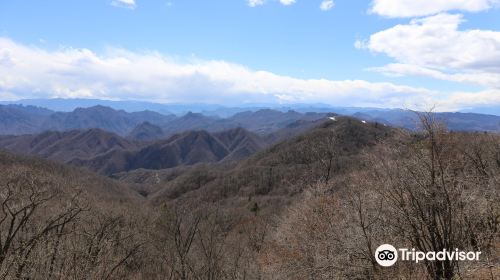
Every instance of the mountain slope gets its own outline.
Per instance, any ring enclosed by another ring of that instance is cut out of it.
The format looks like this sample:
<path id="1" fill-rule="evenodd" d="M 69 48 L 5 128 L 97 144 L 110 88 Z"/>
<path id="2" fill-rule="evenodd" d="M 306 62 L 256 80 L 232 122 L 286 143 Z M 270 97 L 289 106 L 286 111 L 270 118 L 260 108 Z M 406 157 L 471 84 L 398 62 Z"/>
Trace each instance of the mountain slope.
<path id="1" fill-rule="evenodd" d="M 128 134 L 128 138 L 141 141 L 150 141 L 157 140 L 163 138 L 165 134 L 161 128 L 148 122 L 143 122 L 137 126 Z"/>
<path id="2" fill-rule="evenodd" d="M 263 150 L 242 161 L 235 163 L 220 162 L 215 164 L 196 166 L 191 168 L 159 170 L 137 170 L 127 173 L 116 174 L 116 177 L 130 183 L 139 183 L 143 184 L 145 192 L 150 192 L 148 198 L 157 203 L 170 199 L 185 199 L 220 200 L 229 199 L 234 203 L 246 205 L 250 198 L 275 199 L 280 200 L 272 203 L 280 205 L 286 204 L 290 197 L 317 180 L 328 180 L 334 177 L 338 180 L 346 173 L 354 167 L 359 168 L 359 158 L 364 150 L 384 141 L 390 141 L 403 133 L 399 130 L 375 123 L 364 123 L 359 120 L 348 117 L 337 117 L 316 123 L 315 127 L 304 133 Z"/>
<path id="3" fill-rule="evenodd" d="M 228 119 L 229 120 L 246 129 L 261 134 L 267 134 L 285 127 L 299 120 L 309 121 L 321 119 L 325 117 L 325 114 L 321 113 L 310 113 L 302 114 L 292 110 L 284 112 L 268 109 L 263 109 L 254 112 L 250 111 L 239 113 Z"/>
<path id="4" fill-rule="evenodd" d="M 268 144 L 266 141 L 256 134 L 250 132 L 242 128 L 237 128 L 215 133 L 213 135 L 223 143 L 230 152 L 224 159 L 226 161 L 238 161 L 245 158 L 266 147 Z"/>
<path id="5" fill-rule="evenodd" d="M 134 127 L 143 122 L 148 121 L 154 123 L 162 123 L 171 120 L 173 116 L 164 116 L 158 113 L 150 112 L 140 112 L 128 113 L 124 111 L 119 111 L 103 106 L 93 106 L 95 107 L 83 108 L 78 108 L 71 112 L 66 113 L 60 112 L 51 115 L 42 125 L 44 130 L 53 130 L 62 131 L 76 129 L 98 128 L 121 135 L 125 135 L 131 131 Z"/>
<path id="6" fill-rule="evenodd" d="M 135 156 L 130 166 L 133 169 L 141 168 L 152 169 L 159 169 L 168 168 L 180 165 L 190 165 L 202 162 L 215 162 L 220 160 L 230 153 L 228 149 L 214 137 L 206 131 L 192 131 L 177 135 L 163 142 L 158 142 L 139 151 Z"/>
<path id="7" fill-rule="evenodd" d="M 40 131 L 40 127 L 45 119 L 54 112 L 49 110 L 37 107 L 30 106 L 12 105 L 0 105 L 0 134 L 6 135 L 11 134 L 18 134 L 35 133 Z"/>
<path id="8" fill-rule="evenodd" d="M 245 158 L 262 149 L 267 145 L 260 137 L 241 128 L 211 134 L 205 131 L 190 131 L 174 135 L 165 140 L 142 142 L 123 138 L 113 133 L 107 132 L 100 129 L 76 130 L 62 132 L 50 131 L 32 135 L 8 136 L 0 136 L 0 148 L 19 154 L 34 155 L 43 158 L 83 167 L 108 175 L 119 172 L 142 168 L 147 169 L 162 169 L 201 163 L 219 162 L 223 160 L 236 161 Z M 144 128 L 151 130 L 159 137 L 161 132 L 158 127 L 147 123 L 142 125 L 143 132 L 136 130 L 139 136 L 144 132 Z"/>
<path id="9" fill-rule="evenodd" d="M 0 151 L 0 175 L 19 173 L 25 172 L 32 173 L 44 176 L 48 180 L 61 180 L 66 183 L 54 185 L 67 192 L 72 193 L 76 193 L 81 189 L 85 193 L 93 197 L 101 199 L 106 198 L 134 200 L 142 198 L 127 185 L 105 177 L 100 176 L 94 173 L 59 164 L 57 163 L 30 156 L 16 155 L 8 152 Z"/>
<path id="10" fill-rule="evenodd" d="M 214 163 L 224 161 L 237 161 L 245 158 L 261 150 L 267 146 L 267 143 L 258 136 L 241 128 L 237 128 L 231 130 L 223 131 L 212 134 L 206 131 L 189 131 L 175 135 L 165 140 L 157 141 L 140 149 L 132 150 L 116 149 L 92 158 L 85 159 L 79 158 L 72 160 L 70 163 L 77 166 L 85 167 L 103 174 L 111 175 L 115 173 L 139 169 L 146 169 L 157 170 L 171 168 L 181 166 L 188 166 L 203 163 Z"/>
<path id="11" fill-rule="evenodd" d="M 338 117 L 338 115 L 331 113 L 325 115 L 325 117 L 320 119 L 306 120 L 301 119 L 288 124 L 284 127 L 273 132 L 265 136 L 264 137 L 267 143 L 271 143 L 272 144 L 287 140 L 294 137 L 307 132 L 320 125 L 326 121 L 336 120 Z"/>
<path id="12" fill-rule="evenodd" d="M 147 169 L 161 169 L 170 168 L 182 165 L 191 165 L 199 163 L 212 162 L 217 162 L 225 158 L 230 152 L 223 143 L 206 131 L 190 131 L 184 133 L 175 135 L 166 140 L 158 141 L 143 148 L 136 151 L 114 150 L 102 155 L 89 159 L 76 159 L 70 162 L 73 165 L 87 167 L 100 173 L 109 175 L 114 173 L 142 168 Z"/>
<path id="13" fill-rule="evenodd" d="M 161 126 L 166 135 L 170 136 L 174 134 L 192 130 L 203 130 L 211 132 L 235 128 L 237 125 L 226 119 L 221 119 L 214 117 L 207 116 L 197 113 L 188 112 L 187 114 L 181 117 L 175 119 Z"/>
<path id="14" fill-rule="evenodd" d="M 138 148 L 137 143 L 126 140 L 115 134 L 98 129 L 91 129 L 82 131 L 76 130 L 64 132 L 60 132 L 50 131 L 35 135 L 7 136 L 0 136 L 0 148 L 2 148 L 16 153 L 39 156 L 39 157 L 66 163 L 76 158 L 90 158 L 112 150 L 129 150 Z"/>

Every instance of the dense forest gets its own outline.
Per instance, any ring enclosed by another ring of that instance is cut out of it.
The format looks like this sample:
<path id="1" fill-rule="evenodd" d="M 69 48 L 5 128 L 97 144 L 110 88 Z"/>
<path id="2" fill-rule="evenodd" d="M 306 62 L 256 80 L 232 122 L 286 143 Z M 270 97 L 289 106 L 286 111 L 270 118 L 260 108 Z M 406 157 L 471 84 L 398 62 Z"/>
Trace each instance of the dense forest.
<path id="1" fill-rule="evenodd" d="M 314 128 L 269 142 L 259 150 L 234 159 L 162 168 L 128 170 L 105 177 L 90 170 L 9 152 L 0 152 L 0 279 L 436 279 L 500 279 L 500 136 L 494 133 L 449 131 L 431 114 L 421 114 L 419 130 L 411 131 L 347 117 L 332 117 L 314 123 Z M 423 251 L 460 250 L 482 252 L 479 262 L 449 261 L 398 262 L 393 267 L 380 267 L 375 260 L 375 248 L 384 243 Z"/>

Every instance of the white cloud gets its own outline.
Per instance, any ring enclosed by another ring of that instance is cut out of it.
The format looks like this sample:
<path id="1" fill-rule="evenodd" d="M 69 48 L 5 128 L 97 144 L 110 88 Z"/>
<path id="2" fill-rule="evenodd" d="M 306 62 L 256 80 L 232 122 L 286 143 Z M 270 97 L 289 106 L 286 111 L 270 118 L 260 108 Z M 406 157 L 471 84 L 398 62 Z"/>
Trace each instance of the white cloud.
<path id="1" fill-rule="evenodd" d="M 458 30 L 459 26 L 463 21 L 462 15 L 442 14 L 413 20 L 408 24 L 398 25 L 371 35 L 368 41 L 357 41 L 354 45 L 358 48 L 364 48 L 376 53 L 383 53 L 397 61 L 397 63 L 373 69 L 377 71 L 394 75 L 415 75 L 426 76 L 438 79 L 460 82 L 472 83 L 491 87 L 500 88 L 500 32 L 485 30 Z"/>
<path id="2" fill-rule="evenodd" d="M 374 0 L 370 11 L 383 16 L 392 17 L 412 17 L 432 15 L 437 13 L 455 10 L 471 12 L 477 12 L 489 9 L 499 4 L 500 0 Z"/>
<path id="3" fill-rule="evenodd" d="M 253 7 L 255 7 L 263 5 L 266 3 L 266 0 L 247 0 L 247 2 L 248 6 Z M 280 4 L 287 6 L 292 5 L 296 3 L 296 0 L 279 0 Z"/>
<path id="4" fill-rule="evenodd" d="M 398 25 L 383 31 L 373 34 L 365 45 L 370 51 L 384 53 L 401 62 L 425 66 L 459 68 L 485 68 L 498 66 L 500 61 L 500 32 L 477 30 L 458 31 L 458 27 L 462 20 L 462 15 L 440 14 L 435 16 L 413 20 L 408 25 Z"/>
<path id="5" fill-rule="evenodd" d="M 248 6 L 253 7 L 260 6 L 264 4 L 264 0 L 249 0 L 248 1 L 247 0 Z"/>
<path id="6" fill-rule="evenodd" d="M 286 6 L 294 4 L 296 1 L 297 0 L 279 0 L 281 4 Z"/>
<path id="7" fill-rule="evenodd" d="M 489 106 L 498 106 L 500 103 L 500 90 L 492 89 L 482 91 L 473 93 L 469 92 L 457 92 L 452 94 L 445 99 L 437 103 L 438 108 L 445 111 L 455 111 L 480 107 Z"/>
<path id="8" fill-rule="evenodd" d="M 44 98 L 51 97 L 149 100 L 159 102 L 201 102 L 227 104 L 278 102 L 320 102 L 340 106 L 356 106 L 399 107 L 424 110 L 436 106 L 438 110 L 455 110 L 472 106 L 500 104 L 500 90 L 487 90 L 475 93 L 471 92 L 445 93 L 384 82 L 371 82 L 360 80 L 301 79 L 280 75 L 266 71 L 256 71 L 243 66 L 223 61 L 192 59 L 185 61 L 174 60 L 157 52 L 137 53 L 121 49 L 109 49 L 106 53 L 99 55 L 87 49 L 67 48 L 51 51 L 17 43 L 7 38 L 0 38 L 0 99 L 9 100 L 24 98 Z"/>
<path id="9" fill-rule="evenodd" d="M 323 0 L 321 4 L 320 5 L 320 9 L 323 11 L 327 11 L 333 8 L 334 6 L 335 5 L 333 0 Z"/>
<path id="10" fill-rule="evenodd" d="M 411 64 L 393 63 L 380 67 L 374 67 L 367 69 L 369 70 L 385 74 L 385 75 L 398 77 L 403 76 L 417 76 L 428 77 L 441 80 L 464 83 L 474 84 L 491 88 L 500 88 L 500 74 L 496 73 L 491 73 L 479 71 L 470 71 L 454 73 L 448 73 L 433 69 Z"/>
<path id="11" fill-rule="evenodd" d="M 58 97 L 66 98 L 77 97 L 147 100 L 161 102 L 203 102 L 227 104 L 240 104 L 246 102 L 321 102 L 342 106 L 408 107 L 418 109 L 425 109 L 434 104 L 439 94 L 430 90 L 383 82 L 371 82 L 360 80 L 350 80 L 302 79 L 279 75 L 266 71 L 256 71 L 240 65 L 222 61 L 191 59 L 187 61 L 174 60 L 156 52 L 136 53 L 121 49 L 109 49 L 106 53 L 99 55 L 87 49 L 68 48 L 50 51 L 17 43 L 7 38 L 0 38 L 0 93 L 7 98 L 35 98 Z"/>
<path id="12" fill-rule="evenodd" d="M 111 5 L 118 7 L 128 8 L 131 9 L 135 9 L 137 5 L 136 4 L 135 0 L 112 0 Z"/>

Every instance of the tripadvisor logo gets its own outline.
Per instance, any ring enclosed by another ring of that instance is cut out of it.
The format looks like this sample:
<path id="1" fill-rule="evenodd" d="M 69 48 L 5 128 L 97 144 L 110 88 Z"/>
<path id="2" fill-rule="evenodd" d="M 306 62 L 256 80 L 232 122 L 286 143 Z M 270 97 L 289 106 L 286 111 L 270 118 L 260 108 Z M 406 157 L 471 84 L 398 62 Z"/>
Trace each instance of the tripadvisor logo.
<path id="1" fill-rule="evenodd" d="M 387 267 L 391 266 L 395 264 L 398 258 L 398 256 L 396 248 L 391 245 L 387 244 L 382 244 L 384 245 L 379 246 L 376 251 L 375 254 L 375 258 L 379 265 L 386 267 Z"/>
<path id="2" fill-rule="evenodd" d="M 410 250 L 405 248 L 396 249 L 395 247 L 389 244 L 383 244 L 376 249 L 375 254 L 375 258 L 378 264 L 382 266 L 387 267 L 394 265 L 398 259 L 398 255 L 400 260 L 405 261 L 411 261 L 417 263 L 425 260 L 430 261 L 442 261 L 446 260 L 465 261 L 465 260 L 472 261 L 478 261 L 481 253 L 480 251 L 474 252 L 470 252 L 460 251 L 457 249 L 450 251 L 444 249 L 441 251 L 436 252 L 432 251 L 426 252 L 416 251 L 414 248 Z"/>

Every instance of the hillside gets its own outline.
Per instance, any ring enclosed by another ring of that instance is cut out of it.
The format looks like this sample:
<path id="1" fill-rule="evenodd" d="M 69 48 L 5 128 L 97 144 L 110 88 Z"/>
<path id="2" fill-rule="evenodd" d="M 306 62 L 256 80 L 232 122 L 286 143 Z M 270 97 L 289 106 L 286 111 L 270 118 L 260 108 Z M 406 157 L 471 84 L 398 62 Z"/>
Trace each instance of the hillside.
<path id="1" fill-rule="evenodd" d="M 14 249 L 7 250 L 7 262 L 17 269 L 4 268 L 11 275 L 41 275 L 50 280 L 55 273 L 79 279 L 100 279 L 103 273 L 110 279 L 158 279 L 173 269 L 182 269 L 177 260 L 183 259 L 194 269 L 188 273 L 202 280 L 214 259 L 208 252 L 218 251 L 217 270 L 226 275 L 235 271 L 252 279 L 272 279 L 275 274 L 286 280 L 291 270 L 302 280 L 308 267 L 315 273 L 327 273 L 341 279 L 360 274 L 377 275 L 378 270 L 371 270 L 370 260 L 354 258 L 359 253 L 365 254 L 374 248 L 359 240 L 368 240 L 376 244 L 383 242 L 407 242 L 407 235 L 399 231 L 400 225 L 426 227 L 430 211 L 422 213 L 411 207 L 414 200 L 427 209 L 461 209 L 473 215 L 474 220 L 455 216 L 451 220 L 459 231 L 456 236 L 469 236 L 481 243 L 487 256 L 493 256 L 498 244 L 498 232 L 489 221 L 498 214 L 498 151 L 499 137 L 490 134 L 451 133 L 435 129 L 435 143 L 424 133 L 414 134 L 375 122 L 368 122 L 348 117 L 333 116 L 319 122 L 298 122 L 288 126 L 289 133 L 298 135 L 270 146 L 257 135 L 240 128 L 215 133 L 192 131 L 177 134 L 167 139 L 129 149 L 116 148 L 92 158 L 71 160 L 71 164 L 86 162 L 85 167 L 109 174 L 116 180 L 99 176 L 89 171 L 29 157 L 17 156 L 0 152 L 0 197 L 10 207 L 36 204 L 34 218 L 28 219 L 31 230 L 13 238 L 16 248 L 31 248 L 24 258 L 31 266 L 24 266 Z M 35 136 L 1 137 L 1 141 L 42 150 L 50 150 L 48 143 L 60 143 L 57 149 L 61 149 L 74 140 L 83 150 L 100 146 L 107 147 L 126 146 L 127 142 L 114 134 L 94 129 L 86 131 L 54 132 Z M 431 178 L 430 160 L 451 180 L 437 180 L 431 197 L 421 182 Z M 346 268 L 338 270 L 322 263 L 329 256 L 328 245 L 349 255 L 349 259 L 332 259 L 334 263 Z M 464 279 L 476 279 L 498 272 L 484 269 L 463 269 Z M 240 160 L 226 160 L 232 153 L 256 148 L 262 149 Z M 421 271 L 407 271 L 404 265 L 389 275 L 426 275 Z M 192 242 L 187 253 L 179 257 L 176 252 L 180 252 L 186 238 Z M 427 156 L 434 149 L 432 145 L 440 145 L 434 150 L 440 155 L 437 159 Z M 314 260 L 312 266 L 289 255 Z M 370 222 L 366 228 L 374 235 L 363 235 L 364 220 Z M 498 260 L 492 257 L 480 265 L 497 264 Z M 384 199 L 402 199 L 399 204 L 386 203 Z M 44 242 L 25 243 L 24 240 L 36 240 L 41 235 Z M 446 211 L 438 214 L 447 217 L 457 211 Z M 415 236 L 427 238 L 425 228 Z M 0 227 L 7 232 L 9 223 L 0 223 Z M 449 193 L 455 199 L 444 204 Z M 352 258 L 360 266 L 349 266 Z M 55 221 L 58 225 L 44 232 Z M 54 266 L 46 263 L 47 258 L 53 260 Z M 446 193 L 442 192 L 442 184 L 446 184 Z M 17 203 L 10 202 L 13 193 Z M 37 257 L 48 253 L 48 258 Z"/>
<path id="2" fill-rule="evenodd" d="M 315 121 L 324 118 L 326 114 L 322 113 L 307 113 L 303 114 L 292 110 L 285 112 L 281 112 L 276 110 L 266 109 L 262 109 L 254 112 L 249 111 L 238 113 L 231 117 L 230 120 L 236 123 L 240 126 L 260 134 L 268 134 L 285 127 L 300 120 L 305 121 Z"/>
<path id="3" fill-rule="evenodd" d="M 10 105 L 0 105 L 0 135 L 15 134 L 31 133 L 35 133 L 40 131 L 40 127 L 46 118 L 54 112 L 46 109 L 32 106 Z"/>
<path id="4" fill-rule="evenodd" d="M 141 141 L 151 141 L 158 140 L 164 137 L 166 135 L 165 134 L 161 128 L 148 122 L 143 122 L 135 127 L 128 135 L 127 138 L 128 138 Z"/>
<path id="5" fill-rule="evenodd" d="M 147 145 L 139 149 L 133 150 L 113 150 L 95 157 L 84 159 L 80 158 L 72 160 L 70 164 L 77 166 L 85 167 L 103 174 L 110 175 L 114 173 L 138 169 L 151 169 L 155 170 L 202 163 L 218 162 L 224 160 L 239 160 L 252 154 L 266 146 L 265 142 L 256 135 L 250 133 L 243 129 L 235 129 L 212 134 L 205 131 L 189 131 L 175 135 L 165 140 L 160 140 Z"/>
<path id="6" fill-rule="evenodd" d="M 173 119 L 173 116 L 165 116 L 158 113 L 145 111 L 139 112 L 128 113 L 124 111 L 118 111 L 108 107 L 100 106 L 93 106 L 95 107 L 83 108 L 78 108 L 71 112 L 61 112 L 55 113 L 49 116 L 42 125 L 43 130 L 54 130 L 61 131 L 79 129 L 98 128 L 121 135 L 127 135 L 133 128 L 139 124 L 147 121 L 153 123 L 161 123 L 169 121 Z"/>
<path id="7" fill-rule="evenodd" d="M 208 200 L 217 200 L 229 197 L 237 197 L 244 198 L 244 204 L 248 203 L 248 199 L 258 197 L 268 198 L 275 197 L 280 200 L 279 204 L 286 203 L 288 196 L 298 193 L 311 182 L 322 180 L 329 181 L 334 175 L 338 177 L 352 168 L 358 167 L 358 157 L 363 150 L 382 142 L 397 138 L 403 134 L 398 130 L 375 123 L 365 123 L 349 117 L 338 117 L 333 120 L 329 119 L 316 123 L 314 128 L 300 135 L 267 148 L 236 164 L 201 165 L 194 168 L 156 171 L 138 170 L 128 173 L 115 174 L 116 177 L 130 183 L 146 184 L 151 192 L 149 198 L 158 204 L 165 199 L 174 197 L 178 198 L 185 194 L 190 197 L 194 196 Z"/>
<path id="8" fill-rule="evenodd" d="M 208 131 L 224 130 L 225 129 L 235 127 L 231 124 L 227 124 L 221 123 L 219 126 L 220 121 L 218 118 L 206 116 L 199 113 L 188 112 L 188 113 L 176 119 L 161 126 L 166 135 L 170 136 L 176 133 L 192 130 L 200 130 L 202 129 Z"/>
<path id="9" fill-rule="evenodd" d="M 63 132 L 49 131 L 40 134 L 15 136 L 0 136 L 0 148 L 8 150 L 16 153 L 30 155 L 35 155 L 42 158 L 67 163 L 76 158 L 91 158 L 106 152 L 113 150 L 129 150 L 138 148 L 139 144 L 125 139 L 115 134 L 98 129 L 82 130 L 76 130 Z"/>
<path id="10" fill-rule="evenodd" d="M 141 187 L 135 189 L 156 205 L 201 205 L 201 212 L 208 205 L 213 205 L 223 218 L 233 219 L 224 234 L 240 236 L 236 240 L 242 242 L 246 233 L 253 237 L 248 245 L 266 262 L 257 264 L 264 269 L 264 279 L 272 279 L 277 272 L 281 279 L 289 279 L 291 271 L 299 276 L 290 279 L 301 279 L 309 275 L 318 275 L 327 271 L 329 275 L 319 279 L 348 279 L 357 275 L 376 275 L 376 279 L 387 279 L 387 272 L 373 269 L 369 259 L 355 258 L 359 254 L 371 254 L 377 245 L 386 242 L 393 244 L 419 244 L 406 238 L 443 239 L 450 235 L 456 236 L 463 246 L 472 249 L 475 245 L 460 236 L 468 236 L 491 247 L 485 253 L 494 257 L 500 246 L 497 226 L 487 223 L 492 217 L 498 217 L 498 181 L 499 177 L 498 152 L 500 138 L 495 134 L 447 132 L 439 123 L 428 122 L 424 132 L 413 133 L 374 122 L 361 121 L 353 118 L 337 116 L 321 123 L 311 130 L 270 147 L 238 163 L 215 163 L 158 170 L 137 170 L 115 174 L 115 178 Z M 464 264 L 464 279 L 492 279 L 499 275 L 497 256 L 477 264 Z M 427 267 L 421 264 L 418 271 L 401 265 L 389 271 L 389 279 L 397 279 L 397 275 L 412 275 L 425 280 Z M 457 231 L 445 231 L 449 224 L 428 224 L 431 217 L 448 220 Z M 335 252 L 344 251 L 350 258 L 331 259 L 330 246 Z M 454 214 L 458 211 L 464 211 L 479 218 L 474 220 Z M 401 225 L 415 230 L 401 232 Z M 344 269 L 331 267 L 331 260 Z M 445 236 L 434 234 L 437 230 L 445 232 Z M 350 266 L 353 259 L 358 266 Z M 313 263 L 308 263 L 303 259 L 311 259 Z"/>
<path id="11" fill-rule="evenodd" d="M 0 223 L 0 229 L 2 233 L 2 257 L 0 261 L 0 270 L 5 279 L 17 279 L 21 278 L 40 279 L 100 279 L 104 273 L 108 279 L 123 279 L 135 271 L 127 264 L 132 263 L 139 264 L 144 257 L 139 255 L 137 250 L 143 243 L 141 229 L 148 225 L 148 213 L 150 209 L 141 197 L 127 185 L 80 169 L 65 166 L 52 162 L 31 157 L 21 156 L 0 152 L 0 201 L 3 206 Z"/>
<path id="12" fill-rule="evenodd" d="M 60 181 L 65 182 L 62 184 L 54 184 L 53 186 L 67 193 L 75 193 L 83 190 L 85 195 L 90 197 L 96 201 L 101 201 L 101 199 L 110 199 L 115 200 L 124 199 L 129 202 L 136 201 L 133 203 L 142 201 L 141 197 L 131 189 L 129 185 L 104 177 L 98 175 L 92 172 L 87 171 L 38 158 L 37 157 L 17 155 L 9 153 L 0 150 L 0 177 L 9 178 L 8 174 L 20 176 L 27 178 L 28 174 L 35 174 L 46 180 L 55 182 Z"/>
<path id="13" fill-rule="evenodd" d="M 86 108 L 78 108 L 71 112 L 56 112 L 37 107 L 16 105 L 0 105 L 0 135 L 10 135 L 30 134 L 42 132 L 49 130 L 58 131 L 65 131 L 83 129 L 97 128 L 122 135 L 126 135 L 136 126 L 144 122 L 148 122 L 156 124 L 162 124 L 174 119 L 174 115 L 164 115 L 150 111 L 131 112 L 131 113 L 106 107 L 100 105 Z"/>
<path id="14" fill-rule="evenodd" d="M 263 138 L 256 134 L 250 132 L 242 128 L 236 128 L 219 132 L 213 133 L 213 136 L 219 140 L 227 149 L 229 153 L 224 157 L 224 161 L 238 161 L 246 158 L 258 151 L 263 149 L 269 144 Z"/>
<path id="15" fill-rule="evenodd" d="M 240 128 L 230 130 L 217 132 L 212 134 L 205 131 L 189 131 L 172 136 L 168 139 L 153 141 L 143 141 L 130 140 L 100 129 L 76 130 L 63 132 L 49 131 L 40 134 L 13 136 L 0 136 L 0 148 L 21 154 L 34 155 L 39 157 L 90 169 L 108 175 L 118 172 L 127 171 L 141 168 L 150 169 L 162 169 L 191 164 L 225 161 L 238 161 L 251 155 L 267 146 L 267 142 L 257 135 Z M 141 128 L 147 128 L 149 132 L 160 132 L 157 127 L 150 124 L 143 124 Z M 142 136 L 143 140 L 148 138 Z"/>

